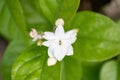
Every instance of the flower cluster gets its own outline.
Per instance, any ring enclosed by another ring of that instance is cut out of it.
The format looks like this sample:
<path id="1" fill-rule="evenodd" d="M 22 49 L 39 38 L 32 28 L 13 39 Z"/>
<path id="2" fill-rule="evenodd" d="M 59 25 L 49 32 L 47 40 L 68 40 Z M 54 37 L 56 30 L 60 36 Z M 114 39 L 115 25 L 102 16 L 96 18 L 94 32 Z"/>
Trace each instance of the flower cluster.
<path id="1" fill-rule="evenodd" d="M 71 30 L 67 32 L 65 32 L 63 26 L 64 26 L 64 22 L 63 19 L 59 18 L 60 19 L 57 19 L 55 23 L 56 27 L 55 32 L 44 32 L 44 34 L 42 35 L 38 35 L 38 32 L 34 29 L 33 28 L 31 32 L 30 33 L 30 37 L 33 38 L 33 41 L 44 39 L 46 40 L 44 42 L 40 42 L 36 43 L 39 45 L 43 45 L 47 47 L 48 47 L 48 55 L 49 57 L 47 62 L 48 66 L 50 66 L 55 65 L 57 61 L 61 61 L 65 56 L 69 56 L 73 55 L 73 49 L 72 45 L 76 40 L 76 38 L 78 30 L 76 29 Z"/>

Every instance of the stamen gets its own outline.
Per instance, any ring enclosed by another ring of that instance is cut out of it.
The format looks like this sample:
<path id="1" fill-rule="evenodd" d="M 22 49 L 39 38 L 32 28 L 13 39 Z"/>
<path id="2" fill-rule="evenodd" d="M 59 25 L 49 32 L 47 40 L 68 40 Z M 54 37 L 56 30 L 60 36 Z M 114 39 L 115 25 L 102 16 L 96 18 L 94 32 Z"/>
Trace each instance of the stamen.
<path id="1" fill-rule="evenodd" d="M 59 41 L 59 45 L 62 45 L 62 41 L 60 39 Z"/>

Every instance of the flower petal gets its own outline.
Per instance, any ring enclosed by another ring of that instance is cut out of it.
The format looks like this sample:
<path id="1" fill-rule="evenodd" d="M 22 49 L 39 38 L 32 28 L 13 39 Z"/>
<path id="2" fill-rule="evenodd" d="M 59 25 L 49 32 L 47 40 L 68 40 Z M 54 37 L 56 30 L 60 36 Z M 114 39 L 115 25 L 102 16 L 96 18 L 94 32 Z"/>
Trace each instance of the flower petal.
<path id="1" fill-rule="evenodd" d="M 48 56 L 50 57 L 54 57 L 53 52 L 53 51 L 49 46 L 48 51 Z"/>
<path id="2" fill-rule="evenodd" d="M 65 37 L 68 43 L 72 44 L 76 41 L 76 37 L 77 33 L 76 34 L 75 30 L 71 30 L 67 32 L 66 31 Z"/>
<path id="3" fill-rule="evenodd" d="M 68 49 L 68 51 L 66 55 L 69 56 L 73 55 L 73 47 L 70 45 Z"/>
<path id="4" fill-rule="evenodd" d="M 70 39 L 66 40 L 67 43 L 72 44 L 76 41 L 77 38 L 75 37 L 71 37 Z"/>
<path id="5" fill-rule="evenodd" d="M 38 39 L 42 39 L 42 36 L 40 35 L 38 35 L 34 37 L 32 41 L 37 41 Z"/>
<path id="6" fill-rule="evenodd" d="M 58 25 L 58 26 L 55 31 L 55 35 L 59 37 L 63 37 L 63 35 L 65 35 L 64 29 L 62 25 Z"/>
<path id="7" fill-rule="evenodd" d="M 56 46 L 54 49 L 54 55 L 57 60 L 60 61 L 65 57 L 67 51 L 66 47 L 60 46 Z"/>
<path id="8" fill-rule="evenodd" d="M 49 41 L 45 41 L 41 44 L 47 47 L 51 46 L 50 45 L 50 42 Z"/>
<path id="9" fill-rule="evenodd" d="M 43 38 L 48 39 L 46 40 L 51 40 L 55 39 L 55 37 L 54 33 L 50 32 L 44 32 Z"/>
<path id="10" fill-rule="evenodd" d="M 76 37 L 77 33 L 76 34 L 75 30 L 71 30 L 67 32 L 65 33 L 67 34 L 65 34 L 67 38 Z"/>
<path id="11" fill-rule="evenodd" d="M 51 47 L 52 48 L 56 47 L 57 43 L 55 40 L 48 40 L 50 41 L 45 41 L 41 44 L 47 47 Z"/>

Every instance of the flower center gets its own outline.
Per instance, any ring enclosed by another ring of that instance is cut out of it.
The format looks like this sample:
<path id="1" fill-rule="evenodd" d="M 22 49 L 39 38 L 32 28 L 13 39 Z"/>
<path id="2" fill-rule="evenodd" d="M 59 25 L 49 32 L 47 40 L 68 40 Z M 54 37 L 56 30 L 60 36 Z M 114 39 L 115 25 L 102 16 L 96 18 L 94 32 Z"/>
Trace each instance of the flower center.
<path id="1" fill-rule="evenodd" d="M 59 45 L 62 45 L 62 41 L 60 39 L 59 41 Z"/>

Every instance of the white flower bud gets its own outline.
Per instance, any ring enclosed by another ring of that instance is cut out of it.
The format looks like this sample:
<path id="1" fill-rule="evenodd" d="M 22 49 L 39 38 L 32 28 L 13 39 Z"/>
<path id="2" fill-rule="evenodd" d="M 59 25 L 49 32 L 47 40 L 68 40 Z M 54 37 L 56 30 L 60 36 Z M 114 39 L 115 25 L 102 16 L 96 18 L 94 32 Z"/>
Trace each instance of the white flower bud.
<path id="1" fill-rule="evenodd" d="M 48 58 L 47 64 L 48 66 L 52 66 L 56 64 L 57 60 L 57 59 L 53 57 L 49 57 L 51 58 Z"/>
<path id="2" fill-rule="evenodd" d="M 56 20 L 55 24 L 56 26 L 61 25 L 63 26 L 64 24 L 64 20 L 61 18 L 60 18 Z"/>
<path id="3" fill-rule="evenodd" d="M 38 34 L 36 30 L 36 29 L 33 28 L 31 32 L 29 34 L 31 38 L 35 38 Z"/>

